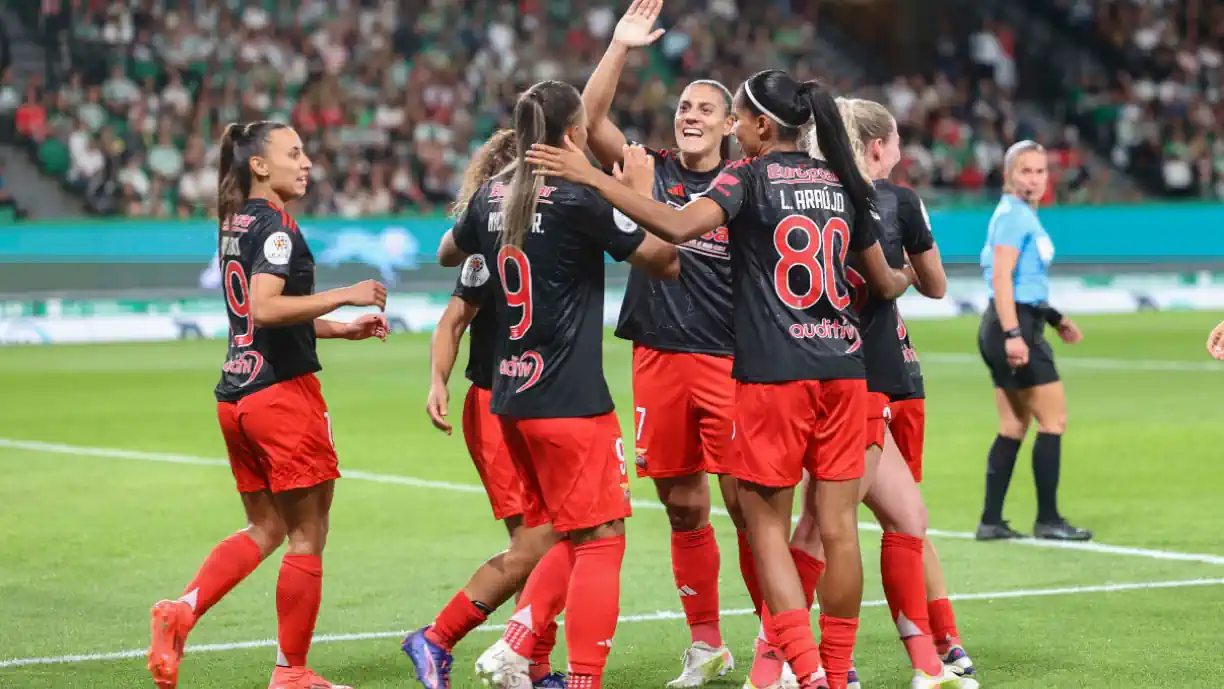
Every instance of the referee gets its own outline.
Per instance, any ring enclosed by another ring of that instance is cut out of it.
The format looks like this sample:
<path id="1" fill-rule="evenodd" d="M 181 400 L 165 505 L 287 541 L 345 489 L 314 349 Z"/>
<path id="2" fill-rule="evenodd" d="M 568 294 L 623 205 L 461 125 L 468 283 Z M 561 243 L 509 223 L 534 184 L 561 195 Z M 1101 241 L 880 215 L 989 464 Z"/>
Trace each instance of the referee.
<path id="1" fill-rule="evenodd" d="M 1065 394 L 1044 329 L 1048 322 L 1066 344 L 1075 344 L 1083 338 L 1074 322 L 1048 305 L 1049 288 L 1048 271 L 1055 249 L 1035 210 L 1046 190 L 1048 176 L 1046 151 L 1032 140 L 1014 144 L 1005 155 L 1004 192 L 990 222 L 980 261 L 992 297 L 981 321 L 978 336 L 979 350 L 993 380 L 999 420 L 998 433 L 988 455 L 985 503 L 975 538 L 983 541 L 1023 537 L 1003 519 L 1003 506 L 1020 447 L 1034 416 L 1039 429 L 1033 446 L 1032 459 L 1038 506 L 1034 537 L 1068 541 L 1091 540 L 1092 532 L 1070 525 L 1058 511 L 1057 498 L 1060 470 L 1061 442 L 1067 419 Z"/>

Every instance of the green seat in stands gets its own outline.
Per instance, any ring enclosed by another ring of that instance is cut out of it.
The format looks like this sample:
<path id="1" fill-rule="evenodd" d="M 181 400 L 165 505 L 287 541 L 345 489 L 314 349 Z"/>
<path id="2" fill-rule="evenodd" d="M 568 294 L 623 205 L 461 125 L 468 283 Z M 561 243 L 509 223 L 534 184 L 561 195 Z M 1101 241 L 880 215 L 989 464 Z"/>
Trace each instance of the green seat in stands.
<path id="1" fill-rule="evenodd" d="M 69 150 L 65 144 L 54 138 L 47 138 L 39 148 L 38 154 L 40 163 L 45 173 L 53 177 L 66 178 L 71 163 Z"/>

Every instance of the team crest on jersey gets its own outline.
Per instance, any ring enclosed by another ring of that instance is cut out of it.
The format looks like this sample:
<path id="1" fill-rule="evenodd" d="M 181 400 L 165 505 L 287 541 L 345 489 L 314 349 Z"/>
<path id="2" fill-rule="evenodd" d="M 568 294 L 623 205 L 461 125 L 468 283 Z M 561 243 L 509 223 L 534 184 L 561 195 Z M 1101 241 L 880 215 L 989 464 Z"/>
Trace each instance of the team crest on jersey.
<path id="1" fill-rule="evenodd" d="M 614 208 L 613 213 L 613 217 L 616 227 L 622 232 L 626 234 L 632 234 L 638 230 L 638 224 L 619 210 Z"/>
<path id="2" fill-rule="evenodd" d="M 461 270 L 460 283 L 467 287 L 479 287 L 485 285 L 491 275 L 483 255 L 476 254 L 468 257 Z"/>
<path id="3" fill-rule="evenodd" d="M 292 245 L 289 235 L 283 231 L 278 231 L 269 236 L 264 243 L 264 252 L 266 260 L 273 265 L 288 265 L 290 258 Z"/>

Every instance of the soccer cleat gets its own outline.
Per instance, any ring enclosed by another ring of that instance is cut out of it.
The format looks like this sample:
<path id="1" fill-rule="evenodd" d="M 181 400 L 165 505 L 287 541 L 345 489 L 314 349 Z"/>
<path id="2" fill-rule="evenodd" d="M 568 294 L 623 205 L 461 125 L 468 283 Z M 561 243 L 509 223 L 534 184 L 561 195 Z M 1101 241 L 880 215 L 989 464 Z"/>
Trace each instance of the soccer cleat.
<path id="1" fill-rule="evenodd" d="M 1088 541 L 1093 539 L 1093 533 L 1089 530 L 1073 526 L 1064 519 L 1059 519 L 1058 521 L 1045 523 L 1039 522 L 1034 523 L 1034 537 L 1040 539 L 1066 541 Z"/>
<path id="2" fill-rule="evenodd" d="M 748 676 L 742 689 L 783 689 L 782 679 L 785 667 L 785 662 L 779 649 L 767 643 L 761 638 L 756 638 L 754 642 L 754 655 Z"/>
<path id="3" fill-rule="evenodd" d="M 941 654 L 943 663 L 955 673 L 961 676 L 972 677 L 977 673 L 971 659 L 961 645 L 953 645 L 948 648 L 947 653 Z"/>
<path id="4" fill-rule="evenodd" d="M 950 667 L 945 666 L 940 676 L 932 676 L 920 670 L 916 670 L 911 684 L 911 689 L 978 689 L 979 683 L 972 678 L 958 676 Z"/>
<path id="5" fill-rule="evenodd" d="M 425 632 L 432 627 L 428 626 L 411 633 L 402 641 L 401 648 L 414 665 L 418 681 L 427 689 L 449 689 L 450 685 L 449 675 L 453 659 L 452 655 L 444 649 L 429 641 Z"/>
<path id="6" fill-rule="evenodd" d="M 847 684 L 846 689 L 862 689 L 862 686 L 857 674 L 856 668 L 852 667 L 847 674 Z"/>
<path id="7" fill-rule="evenodd" d="M 179 667 L 184 651 L 185 641 L 194 623 L 194 614 L 190 605 L 182 601 L 163 600 L 154 605 L 151 611 L 151 642 L 147 657 L 147 666 L 158 689 L 174 689 L 177 685 Z"/>
<path id="8" fill-rule="evenodd" d="M 561 672 L 552 672 L 536 681 L 533 685 L 534 689 L 567 689 L 568 685 L 566 674 Z"/>
<path id="9" fill-rule="evenodd" d="M 1012 529 L 1007 521 L 1002 521 L 996 524 L 979 523 L 975 535 L 976 540 L 981 541 L 1003 540 L 1024 538 L 1024 535 Z"/>
<path id="10" fill-rule="evenodd" d="M 516 653 L 503 639 L 499 639 L 496 643 L 484 652 L 476 661 L 475 672 L 485 686 L 497 689 L 525 689 L 532 686 L 529 674 L 530 660 Z"/>
<path id="11" fill-rule="evenodd" d="M 715 648 L 703 642 L 694 642 L 684 653 L 682 657 L 683 670 L 678 678 L 667 683 L 666 687 L 683 688 L 701 687 L 713 679 L 724 676 L 734 667 L 734 660 L 727 647 Z"/>
<path id="12" fill-rule="evenodd" d="M 335 684 L 330 682 L 310 669 L 303 667 L 293 667 L 277 666 L 274 670 L 268 689 L 354 689 L 350 686 Z"/>

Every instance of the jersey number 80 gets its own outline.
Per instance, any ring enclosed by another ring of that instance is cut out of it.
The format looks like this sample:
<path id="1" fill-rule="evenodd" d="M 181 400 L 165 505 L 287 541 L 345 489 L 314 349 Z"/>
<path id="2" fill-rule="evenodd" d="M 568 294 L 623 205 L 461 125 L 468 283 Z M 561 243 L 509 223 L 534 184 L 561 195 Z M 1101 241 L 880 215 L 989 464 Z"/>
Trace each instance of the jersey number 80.
<path id="1" fill-rule="evenodd" d="M 837 265 L 844 265 L 849 246 L 850 228 L 844 219 L 836 217 L 828 220 L 822 229 L 809 217 L 795 214 L 784 218 L 776 227 L 773 236 L 774 246 L 780 257 L 774 269 L 774 288 L 779 299 L 792 309 L 804 310 L 813 306 L 826 294 L 831 305 L 839 312 L 851 304 L 851 296 L 838 293 L 837 276 Z M 797 295 L 790 285 L 790 271 L 795 268 L 807 270 L 809 278 L 807 291 Z M 806 242 L 800 249 L 791 244 L 792 237 L 800 233 L 806 237 Z M 834 264 L 834 250 L 839 254 Z M 836 238 L 841 240 L 838 248 Z"/>

